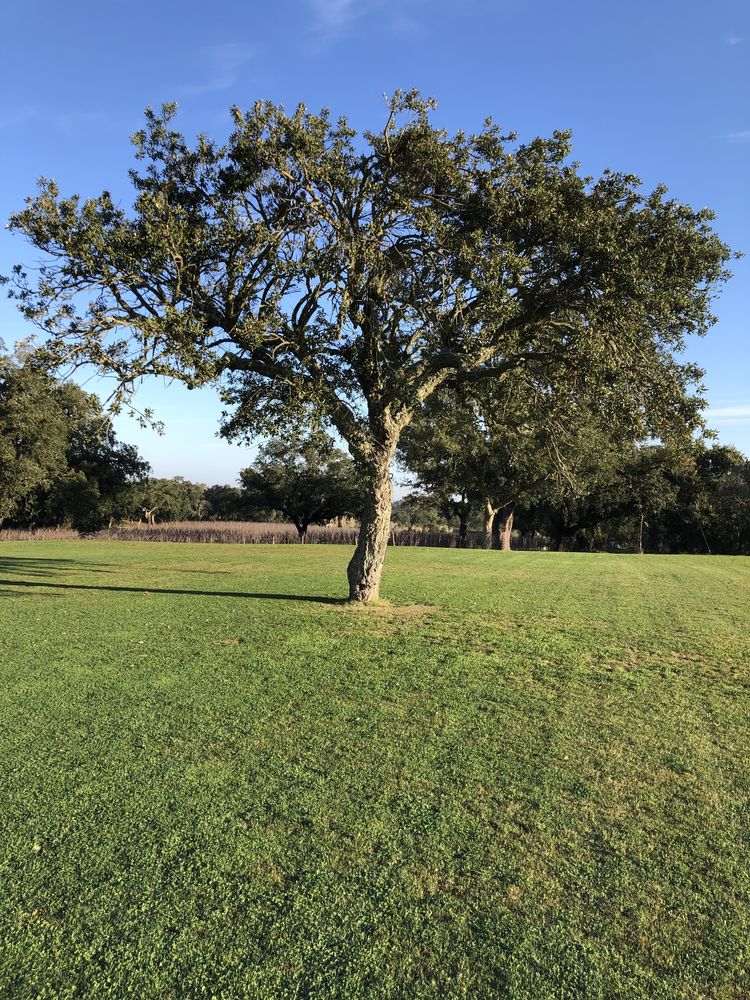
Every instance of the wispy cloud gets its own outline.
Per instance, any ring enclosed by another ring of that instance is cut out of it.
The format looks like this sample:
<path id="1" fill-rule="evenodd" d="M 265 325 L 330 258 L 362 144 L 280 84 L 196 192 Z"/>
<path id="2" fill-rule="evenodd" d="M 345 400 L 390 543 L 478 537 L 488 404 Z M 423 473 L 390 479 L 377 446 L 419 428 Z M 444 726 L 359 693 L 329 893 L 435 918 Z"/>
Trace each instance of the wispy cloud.
<path id="1" fill-rule="evenodd" d="M 732 35 L 727 37 L 726 44 L 732 47 L 743 44 L 747 39 L 743 36 L 736 35 Z"/>
<path id="2" fill-rule="evenodd" d="M 121 123 L 114 121 L 111 115 L 102 111 L 59 110 L 29 106 L 24 106 L 12 111 L 0 112 L 0 130 L 9 129 L 30 122 L 44 121 L 45 128 L 50 128 L 67 135 L 74 135 L 87 130 L 95 130 L 99 131 L 119 128 Z"/>
<path id="3" fill-rule="evenodd" d="M 750 403 L 737 405 L 718 407 L 710 407 L 707 414 L 709 422 L 717 423 L 725 425 L 739 425 L 750 424 Z"/>
<path id="4" fill-rule="evenodd" d="M 23 106 L 15 109 L 0 110 L 0 129 L 5 129 L 14 127 L 21 124 L 24 124 L 36 118 L 39 115 L 37 109 L 31 106 Z"/>
<path id="5" fill-rule="evenodd" d="M 203 82 L 184 86 L 178 89 L 183 96 L 190 97 L 219 92 L 229 89 L 237 83 L 242 69 L 255 55 L 255 48 L 246 44 L 235 42 L 231 42 L 208 48 L 204 53 L 204 57 L 208 70 L 208 78 Z"/>
<path id="6" fill-rule="evenodd" d="M 353 0 L 307 0 L 315 15 L 319 26 L 333 32 L 338 32 L 359 16 L 363 4 L 358 4 Z"/>
<path id="7" fill-rule="evenodd" d="M 368 15 L 384 7 L 387 0 L 307 0 L 307 5 L 312 11 L 314 18 L 312 30 L 317 48 L 322 48 L 346 34 L 355 24 Z"/>
<path id="8" fill-rule="evenodd" d="M 52 114 L 51 119 L 55 128 L 66 135 L 72 135 L 91 129 L 101 130 L 111 123 L 110 117 L 103 112 L 95 111 L 63 111 Z"/>
<path id="9" fill-rule="evenodd" d="M 735 142 L 745 142 L 750 141 L 750 130 L 745 130 L 733 133 L 730 133 L 727 137 L 730 141 Z"/>

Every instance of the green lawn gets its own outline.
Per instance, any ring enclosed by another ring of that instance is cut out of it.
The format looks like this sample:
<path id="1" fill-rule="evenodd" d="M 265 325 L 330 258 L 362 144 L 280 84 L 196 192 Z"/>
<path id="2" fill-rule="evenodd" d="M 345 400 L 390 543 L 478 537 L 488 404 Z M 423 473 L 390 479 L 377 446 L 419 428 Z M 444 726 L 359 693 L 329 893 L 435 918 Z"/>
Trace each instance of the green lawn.
<path id="1" fill-rule="evenodd" d="M 326 547 L 6 542 L 0 552 L 0 996 L 34 998 L 505 998 L 529 999 L 750 998 L 750 559 L 722 557 L 656 557 L 391 549 L 383 587 L 390 604 L 364 610 L 340 604 L 348 549 Z"/>

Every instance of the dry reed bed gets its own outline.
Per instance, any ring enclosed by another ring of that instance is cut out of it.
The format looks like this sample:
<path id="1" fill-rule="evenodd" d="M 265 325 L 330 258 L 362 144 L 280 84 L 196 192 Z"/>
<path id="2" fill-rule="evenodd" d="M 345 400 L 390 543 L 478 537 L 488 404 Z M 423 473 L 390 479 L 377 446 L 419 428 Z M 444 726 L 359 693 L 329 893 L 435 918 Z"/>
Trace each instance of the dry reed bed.
<path id="1" fill-rule="evenodd" d="M 299 544 L 299 538 L 296 528 L 289 524 L 273 522 L 194 522 L 187 521 L 158 524 L 151 527 L 139 524 L 128 524 L 114 527 L 108 531 L 101 532 L 98 537 L 120 540 L 255 544 Z M 402 528 L 393 525 L 390 544 L 412 546 L 456 547 L 458 542 L 457 533 L 448 531 L 428 531 L 411 528 Z M 344 526 L 310 526 L 305 540 L 305 544 L 333 544 L 356 545 L 358 526 L 353 522 Z"/>
<path id="2" fill-rule="evenodd" d="M 78 540 L 81 536 L 75 529 L 64 527 L 42 528 L 32 530 L 11 528 L 0 531 L 0 542 L 29 541 L 37 540 L 42 541 L 71 540 Z"/>
<path id="3" fill-rule="evenodd" d="M 30 530 L 10 529 L 0 531 L 0 541 L 28 541 L 71 540 L 88 537 L 104 540 L 133 541 L 262 544 L 300 544 L 296 528 L 290 524 L 275 522 L 213 521 L 180 521 L 149 526 L 139 523 L 118 525 L 89 536 L 82 536 L 74 529 L 62 527 Z M 457 532 L 409 528 L 392 525 L 390 544 L 397 546 L 438 547 L 457 548 L 459 543 Z M 351 546 L 356 544 L 358 528 L 355 521 L 343 526 L 311 526 L 307 531 L 306 544 L 339 544 Z M 531 534 L 523 537 L 513 537 L 513 549 L 539 549 L 548 544 L 548 540 L 538 535 Z M 482 534 L 479 532 L 469 532 L 466 548 L 482 548 Z"/>

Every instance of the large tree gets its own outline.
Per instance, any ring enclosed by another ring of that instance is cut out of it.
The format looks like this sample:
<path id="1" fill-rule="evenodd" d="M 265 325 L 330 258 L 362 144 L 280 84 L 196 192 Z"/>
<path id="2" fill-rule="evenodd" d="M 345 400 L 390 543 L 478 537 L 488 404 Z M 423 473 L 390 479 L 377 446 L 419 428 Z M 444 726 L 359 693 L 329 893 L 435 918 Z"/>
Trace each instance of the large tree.
<path id="1" fill-rule="evenodd" d="M 401 433 L 434 390 L 451 380 L 503 379 L 517 369 L 533 370 L 548 381 L 598 385 L 603 395 L 631 399 L 635 408 L 685 399 L 685 387 L 700 376 L 696 369 L 674 359 L 686 336 L 709 328 L 711 291 L 725 278 L 729 250 L 710 229 L 712 215 L 669 200 L 663 187 L 644 195 L 635 176 L 607 171 L 598 181 L 582 176 L 570 158 L 570 138 L 564 131 L 520 145 L 489 120 L 477 134 L 449 133 L 433 125 L 433 104 L 415 93 L 394 95 L 382 130 L 358 137 L 345 120 L 259 102 L 246 114 L 234 109 L 235 131 L 223 146 L 201 136 L 192 147 L 172 126 L 174 106 L 147 113 L 145 128 L 134 137 L 142 169 L 130 172 L 137 196 L 131 209 L 117 205 L 107 192 L 87 201 L 63 197 L 49 180 L 9 224 L 49 256 L 35 281 L 17 269 L 14 290 L 26 315 L 48 332 L 48 358 L 58 363 L 90 363 L 117 376 L 125 390 L 146 374 L 163 374 L 194 385 L 220 382 L 235 410 L 224 429 L 229 435 L 269 432 L 314 414 L 346 440 L 368 490 L 357 547 L 348 569 L 350 598 L 365 602 L 378 596 L 392 507 L 391 464 Z"/>

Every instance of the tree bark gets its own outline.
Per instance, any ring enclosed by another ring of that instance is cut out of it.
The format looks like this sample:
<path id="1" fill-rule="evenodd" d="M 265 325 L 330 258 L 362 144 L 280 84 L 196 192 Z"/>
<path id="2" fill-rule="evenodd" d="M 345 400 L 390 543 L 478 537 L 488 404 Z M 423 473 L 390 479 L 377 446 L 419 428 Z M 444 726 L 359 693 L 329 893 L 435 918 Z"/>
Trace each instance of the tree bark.
<path id="1" fill-rule="evenodd" d="M 515 502 L 511 502 L 502 506 L 497 511 L 493 523 L 493 532 L 498 541 L 497 548 L 503 551 L 511 551 L 511 544 Z"/>
<path id="2" fill-rule="evenodd" d="M 557 552 L 565 552 L 569 550 L 570 545 L 572 541 L 572 534 L 564 533 L 559 536 L 557 546 Z"/>
<path id="3" fill-rule="evenodd" d="M 459 523 L 458 546 L 460 548 L 465 548 L 467 545 L 468 523 L 468 512 L 464 511 L 459 516 Z"/>
<path id="4" fill-rule="evenodd" d="M 390 468 L 396 444 L 382 448 L 368 463 L 368 478 L 370 488 L 362 511 L 357 545 L 347 570 L 349 586 L 349 600 L 358 603 L 367 603 L 378 600 L 381 576 L 390 534 L 392 503 L 392 488 Z"/>
<path id="5" fill-rule="evenodd" d="M 492 548 L 493 542 L 493 527 L 496 510 L 489 499 L 486 499 L 484 509 L 483 540 L 483 546 L 486 550 Z"/>

